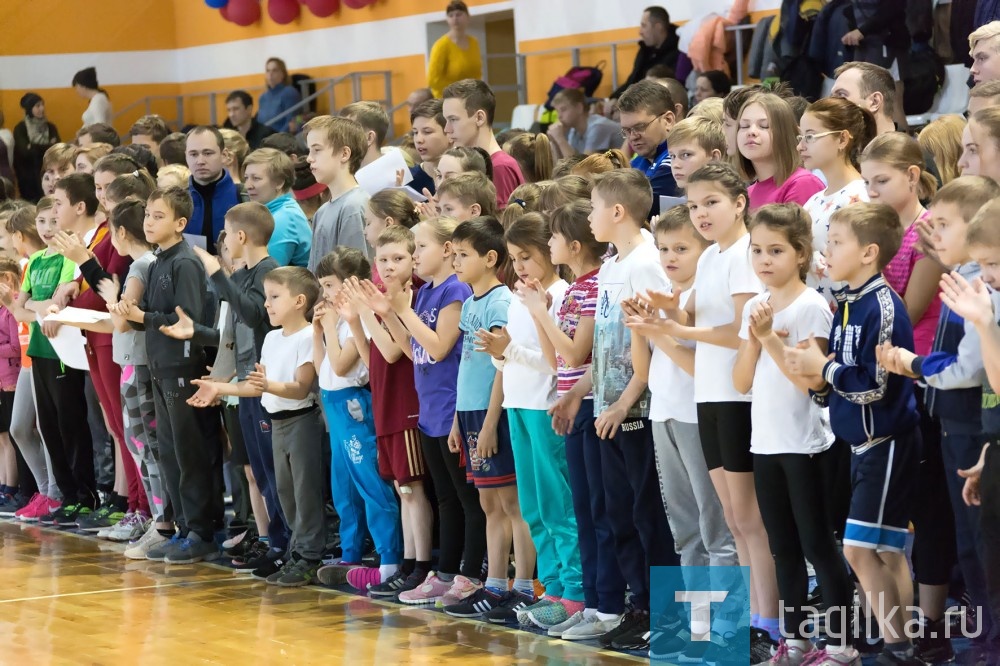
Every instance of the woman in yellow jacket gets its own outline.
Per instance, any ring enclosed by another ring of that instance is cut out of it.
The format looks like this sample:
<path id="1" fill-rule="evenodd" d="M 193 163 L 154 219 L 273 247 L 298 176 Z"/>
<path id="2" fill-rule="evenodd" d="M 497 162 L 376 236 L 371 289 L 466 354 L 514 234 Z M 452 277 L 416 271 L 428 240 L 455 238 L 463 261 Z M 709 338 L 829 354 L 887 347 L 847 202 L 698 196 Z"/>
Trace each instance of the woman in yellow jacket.
<path id="1" fill-rule="evenodd" d="M 470 17 L 467 5 L 462 0 L 453 0 L 446 8 L 449 32 L 435 42 L 431 50 L 428 72 L 428 85 L 436 98 L 440 98 L 443 90 L 450 84 L 467 78 L 482 79 L 482 62 L 479 44 L 475 38 L 467 33 Z"/>

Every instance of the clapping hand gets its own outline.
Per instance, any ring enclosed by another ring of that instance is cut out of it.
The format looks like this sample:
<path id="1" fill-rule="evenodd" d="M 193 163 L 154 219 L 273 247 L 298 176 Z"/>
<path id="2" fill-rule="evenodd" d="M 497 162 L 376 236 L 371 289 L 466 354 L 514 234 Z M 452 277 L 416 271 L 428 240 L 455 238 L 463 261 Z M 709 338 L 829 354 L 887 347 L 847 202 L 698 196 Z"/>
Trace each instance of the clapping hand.
<path id="1" fill-rule="evenodd" d="M 266 373 L 266 367 L 256 362 L 255 366 L 255 370 L 247 375 L 247 383 L 252 389 L 261 393 L 267 393 L 269 384 Z"/>
<path id="2" fill-rule="evenodd" d="M 111 279 L 103 278 L 97 285 L 97 292 L 109 306 L 117 303 L 119 298 L 120 290 L 120 284 L 117 275 L 112 275 Z"/>
<path id="3" fill-rule="evenodd" d="M 941 300 L 955 313 L 977 326 L 987 326 L 994 323 L 996 315 L 991 298 L 989 289 L 981 278 L 977 277 L 970 283 L 957 272 L 943 274 L 940 281 L 941 293 Z"/>
<path id="4" fill-rule="evenodd" d="M 503 359 L 504 353 L 511 342 L 511 338 L 506 328 L 506 326 L 497 331 L 493 332 L 482 329 L 476 332 L 476 351 L 488 353 L 495 358 L 499 360 Z"/>
<path id="5" fill-rule="evenodd" d="M 193 321 L 183 310 L 180 306 L 176 306 L 175 311 L 178 317 L 178 321 L 174 324 L 170 325 L 164 325 L 159 328 L 160 332 L 167 336 L 175 339 L 186 340 L 193 338 L 194 332 L 194 325 Z"/>
<path id="6" fill-rule="evenodd" d="M 88 260 L 91 255 L 83 243 L 81 238 L 74 233 L 60 230 L 56 232 L 55 236 L 51 239 L 51 247 L 57 252 L 78 265 L 80 265 Z"/>

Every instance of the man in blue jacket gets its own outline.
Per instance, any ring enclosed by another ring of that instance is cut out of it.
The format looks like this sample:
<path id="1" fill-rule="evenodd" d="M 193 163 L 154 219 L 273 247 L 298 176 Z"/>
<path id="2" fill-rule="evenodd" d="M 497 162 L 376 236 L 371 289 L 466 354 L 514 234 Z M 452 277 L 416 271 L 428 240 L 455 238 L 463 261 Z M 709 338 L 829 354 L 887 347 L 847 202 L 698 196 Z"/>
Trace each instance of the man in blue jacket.
<path id="1" fill-rule="evenodd" d="M 216 128 L 207 126 L 198 126 L 188 132 L 186 142 L 186 160 L 191 173 L 189 189 L 193 202 L 193 212 L 186 227 L 185 236 L 189 243 L 203 248 L 215 255 L 215 244 L 224 226 L 224 218 L 227 211 L 240 202 L 247 200 L 244 192 L 230 177 L 223 165 L 224 138 Z"/>

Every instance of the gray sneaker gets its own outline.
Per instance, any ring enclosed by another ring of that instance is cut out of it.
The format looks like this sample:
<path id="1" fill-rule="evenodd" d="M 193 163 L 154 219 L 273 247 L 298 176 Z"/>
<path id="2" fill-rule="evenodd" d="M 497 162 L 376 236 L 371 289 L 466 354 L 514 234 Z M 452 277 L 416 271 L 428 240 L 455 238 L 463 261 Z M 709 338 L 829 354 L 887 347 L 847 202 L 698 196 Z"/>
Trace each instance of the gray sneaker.
<path id="1" fill-rule="evenodd" d="M 291 567 L 280 571 L 276 582 L 279 586 L 286 587 L 296 587 L 308 585 L 317 582 L 317 572 L 322 562 L 301 559 L 297 559 Z"/>
<path id="2" fill-rule="evenodd" d="M 175 534 L 170 539 L 159 544 L 151 548 L 147 551 L 145 556 L 147 560 L 158 561 L 165 561 L 166 556 L 178 547 L 181 540 L 180 534 Z"/>
<path id="3" fill-rule="evenodd" d="M 166 555 L 164 562 L 168 564 L 189 564 L 201 561 L 210 561 L 218 558 L 222 553 L 213 541 L 204 541 L 197 533 L 189 532 L 188 536 L 180 540 L 177 547 Z"/>

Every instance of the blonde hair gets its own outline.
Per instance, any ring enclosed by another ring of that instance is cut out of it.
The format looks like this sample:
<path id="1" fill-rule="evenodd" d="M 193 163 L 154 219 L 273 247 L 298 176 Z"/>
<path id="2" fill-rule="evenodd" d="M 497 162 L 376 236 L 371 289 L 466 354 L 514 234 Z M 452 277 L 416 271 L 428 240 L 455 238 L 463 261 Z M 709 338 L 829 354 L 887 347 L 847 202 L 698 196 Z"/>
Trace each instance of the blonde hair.
<path id="1" fill-rule="evenodd" d="M 554 184 L 553 181 L 543 181 L 539 183 L 525 183 L 517 187 L 511 194 L 508 200 L 506 208 L 499 214 L 500 221 L 506 231 L 512 223 L 528 212 L 539 210 L 539 201 L 544 191 Z"/>
<path id="2" fill-rule="evenodd" d="M 536 182 L 551 179 L 553 167 L 552 149 L 547 135 L 526 133 L 515 136 L 503 147 L 518 163 L 521 168 L 524 179 L 529 182 Z"/>
<path id="3" fill-rule="evenodd" d="M 458 225 L 458 221 L 453 218 L 445 216 L 441 216 L 422 221 L 413 227 L 414 231 L 418 226 L 427 229 L 438 243 L 443 246 L 446 242 L 450 242 L 454 231 Z"/>
<path id="4" fill-rule="evenodd" d="M 687 118 L 698 117 L 706 118 L 722 126 L 724 118 L 724 97 L 713 97 L 703 100 L 690 109 Z"/>
<path id="5" fill-rule="evenodd" d="M 589 201 L 593 187 L 592 181 L 582 176 L 575 174 L 571 174 L 557 179 L 541 193 L 538 204 L 540 210 L 549 212 L 563 205 L 582 199 Z"/>
<path id="6" fill-rule="evenodd" d="M 925 171 L 925 159 L 917 140 L 902 132 L 890 132 L 877 137 L 867 146 L 859 159 L 859 163 L 870 161 L 880 162 L 900 171 L 906 171 L 912 167 L 917 167 L 919 171 L 917 194 L 920 199 L 931 199 L 937 191 L 937 182 L 933 175 Z"/>
<path id="7" fill-rule="evenodd" d="M 266 165 L 268 178 L 274 182 L 283 182 L 278 192 L 285 193 L 290 191 L 295 181 L 295 168 L 291 158 L 285 153 L 273 148 L 260 148 L 250 153 L 242 163 L 241 172 L 245 174 L 245 168 L 249 165 Z"/>
<path id="8" fill-rule="evenodd" d="M 617 149 L 610 149 L 602 153 L 596 153 L 586 157 L 571 169 L 571 174 L 591 178 L 600 174 L 619 169 L 631 168 L 628 159 L 622 151 Z"/>
<path id="9" fill-rule="evenodd" d="M 982 206 L 974 216 L 967 231 L 967 245 L 995 248 L 1000 247 L 1000 199 L 993 199 Z"/>
<path id="10" fill-rule="evenodd" d="M 189 181 L 191 174 L 189 168 L 183 165 L 177 164 L 170 164 L 160 168 L 157 173 L 157 187 L 166 187 L 175 186 L 186 187 Z M 161 182 L 161 179 L 166 179 L 170 182 Z"/>
<path id="11" fill-rule="evenodd" d="M 110 153 L 113 147 L 109 144 L 105 143 L 94 143 L 88 146 L 76 148 L 74 152 L 73 159 L 74 166 L 80 155 L 85 156 L 92 166 L 101 158 Z"/>
<path id="12" fill-rule="evenodd" d="M 481 215 L 488 216 L 495 215 L 497 210 L 496 189 L 493 183 L 487 179 L 484 174 L 477 172 L 470 172 L 458 175 L 442 183 L 437 189 L 436 193 L 439 200 L 444 196 L 449 196 L 455 198 L 465 206 L 470 206 L 476 203 L 480 205 Z"/>
<path id="13" fill-rule="evenodd" d="M 328 147 L 336 151 L 346 147 L 351 151 L 349 165 L 349 171 L 352 175 L 359 169 L 367 150 L 367 142 L 364 129 L 359 122 L 346 118 L 323 115 L 311 119 L 304 125 L 303 130 L 307 136 L 309 132 L 316 131 L 324 135 Z"/>
<path id="14" fill-rule="evenodd" d="M 797 149 L 797 139 L 798 127 L 793 110 L 788 101 L 772 93 L 759 93 L 750 97 L 742 106 L 736 120 L 739 121 L 746 109 L 753 104 L 758 104 L 763 108 L 769 124 L 768 130 L 772 154 L 771 158 L 775 167 L 774 182 L 780 187 L 798 167 L 801 161 Z M 752 162 L 741 153 L 738 153 L 738 164 L 744 178 L 749 181 L 756 180 L 757 174 Z"/>
<path id="15" fill-rule="evenodd" d="M 410 229 L 419 222 L 419 216 L 413 202 L 403 191 L 394 189 L 384 189 L 372 195 L 368 203 L 369 209 L 374 216 L 380 219 L 390 218 L 397 224 Z"/>
<path id="16" fill-rule="evenodd" d="M 962 152 L 961 136 L 966 125 L 965 119 L 957 115 L 946 115 L 934 120 L 921 130 L 917 138 L 922 150 L 931 154 L 937 167 L 944 185 L 959 177 L 960 173 L 957 164 Z"/>
<path id="17" fill-rule="evenodd" d="M 233 156 L 235 169 L 237 173 L 242 174 L 243 170 L 243 164 L 249 151 L 249 145 L 245 138 L 236 130 L 226 128 L 222 128 L 218 131 L 223 135 L 225 149 Z"/>
<path id="18" fill-rule="evenodd" d="M 693 143 L 699 146 L 710 155 L 714 150 L 718 150 L 721 155 L 725 155 L 727 150 L 725 135 L 721 124 L 703 116 L 689 116 L 676 124 L 670 131 L 669 142 L 672 146 L 676 145 Z M 718 99 L 721 107 L 721 98 L 710 98 Z M 670 152 L 674 152 L 673 147 Z"/>
<path id="19" fill-rule="evenodd" d="M 1000 35 L 1000 21 L 995 20 L 981 26 L 969 35 L 969 50 L 970 57 L 979 42 L 992 39 Z M 996 42 L 993 46 L 992 50 L 996 53 L 1000 53 L 1000 42 Z"/>
<path id="20" fill-rule="evenodd" d="M 41 171 L 46 171 L 52 169 L 58 171 L 64 168 L 75 166 L 75 156 L 77 148 L 73 145 L 68 143 L 56 143 L 49 147 L 43 155 Z"/>

